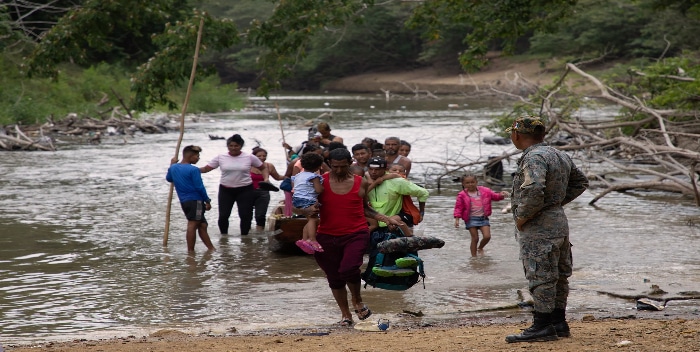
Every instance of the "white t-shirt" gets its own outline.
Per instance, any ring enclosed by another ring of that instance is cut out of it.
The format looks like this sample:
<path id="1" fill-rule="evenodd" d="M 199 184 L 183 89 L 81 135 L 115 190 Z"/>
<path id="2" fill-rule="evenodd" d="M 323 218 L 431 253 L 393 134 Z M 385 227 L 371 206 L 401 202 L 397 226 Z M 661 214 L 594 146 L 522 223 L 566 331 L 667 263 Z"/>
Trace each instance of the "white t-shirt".
<path id="1" fill-rule="evenodd" d="M 229 153 L 221 154 L 212 159 L 207 165 L 212 168 L 221 168 L 221 177 L 220 184 L 226 187 L 233 188 L 247 186 L 252 184 L 252 180 L 250 176 L 250 172 L 251 166 L 260 167 L 263 165 L 259 158 L 254 155 L 245 152 L 241 152 L 241 154 L 237 156 L 231 156 Z"/>

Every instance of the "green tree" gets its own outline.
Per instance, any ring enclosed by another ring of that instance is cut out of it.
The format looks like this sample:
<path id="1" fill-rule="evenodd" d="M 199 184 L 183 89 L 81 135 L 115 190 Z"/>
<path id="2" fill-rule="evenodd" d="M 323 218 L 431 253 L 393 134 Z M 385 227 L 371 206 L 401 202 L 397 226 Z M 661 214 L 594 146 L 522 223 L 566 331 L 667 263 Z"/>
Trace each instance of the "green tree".
<path id="1" fill-rule="evenodd" d="M 459 54 L 459 60 L 462 67 L 467 70 L 474 70 L 483 66 L 486 62 L 485 56 L 495 41 L 499 41 L 502 48 L 506 53 L 513 53 L 519 38 L 538 31 L 551 31 L 555 29 L 557 22 L 569 17 L 577 4 L 577 0 L 524 0 L 502 1 L 464 1 L 442 0 L 428 0 L 422 2 L 415 10 L 413 16 L 408 24 L 416 28 L 424 28 L 425 35 L 428 40 L 440 40 L 446 36 L 445 31 L 457 24 L 468 25 L 471 29 L 462 40 L 466 48 Z"/>
<path id="2" fill-rule="evenodd" d="M 651 1 L 621 0 L 616 1 L 594 0 L 582 0 L 576 8 L 576 15 L 559 22 L 557 31 L 549 33 L 539 33 L 533 36 L 531 48 L 532 52 L 563 56 L 590 57 L 604 56 L 608 59 L 644 57 L 658 57 L 663 54 L 674 55 L 683 50 L 700 46 L 700 39 L 696 34 L 700 29 L 700 21 L 687 17 L 676 8 L 660 8 L 653 5 Z"/>

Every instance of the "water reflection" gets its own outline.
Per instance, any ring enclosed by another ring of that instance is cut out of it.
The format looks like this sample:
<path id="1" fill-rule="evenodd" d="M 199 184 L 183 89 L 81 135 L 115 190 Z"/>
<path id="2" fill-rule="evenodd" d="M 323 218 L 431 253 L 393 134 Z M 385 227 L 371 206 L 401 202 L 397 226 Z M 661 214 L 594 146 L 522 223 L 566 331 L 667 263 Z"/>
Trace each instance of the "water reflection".
<path id="1" fill-rule="evenodd" d="M 169 245 L 164 250 L 162 242 L 168 186 L 164 179 L 178 134 L 142 135 L 123 144 L 122 138 L 96 146 L 70 146 L 53 153 L 0 153 L 0 264 L 0 328 L 4 342 L 19 342 L 135 334 L 166 327 L 225 333 L 229 328 L 246 329 L 327 325 L 340 319 L 322 273 L 310 256 L 284 256 L 268 252 L 266 233 L 254 232 L 243 238 L 237 233 L 221 237 L 212 225 L 210 234 L 218 251 L 207 253 L 198 241 L 195 255 L 187 254 L 184 235 L 186 222 L 180 211 L 172 212 Z M 431 190 L 425 221 L 427 235 L 438 236 L 446 242 L 445 248 L 420 252 L 426 263 L 425 290 L 420 284 L 403 293 L 367 288 L 362 295 L 376 314 L 393 317 L 405 310 L 425 313 L 421 318 L 403 316 L 390 319 L 400 324 L 402 319 L 423 321 L 458 316 L 463 312 L 515 303 L 517 291 L 526 285 L 518 258 L 510 215 L 498 213 L 492 216 L 492 239 L 482 257 L 470 258 L 467 230 L 453 228 L 452 209 L 460 184 L 444 181 L 438 193 L 433 175 L 446 171 L 438 162 L 484 160 L 490 155 L 512 151 L 512 147 L 479 144 L 487 132 L 474 132 L 500 111 L 487 102 L 439 101 L 384 101 L 373 96 L 323 97 L 279 100 L 287 141 L 296 142 L 306 139 L 305 121 L 329 110 L 322 103 L 329 100 L 333 133 L 342 136 L 350 145 L 368 136 L 380 139 L 395 135 L 412 142 L 413 180 Z M 668 194 L 633 192 L 609 194 L 594 207 L 586 204 L 595 196 L 588 192 L 567 207 L 574 247 L 574 271 L 570 309 L 583 312 L 629 310 L 630 302 L 598 294 L 599 290 L 649 285 L 643 279 L 677 290 L 700 290 L 700 261 L 696 256 L 700 243 L 698 211 L 690 200 Z M 203 146 L 202 163 L 225 150 L 225 142 L 208 140 L 207 133 L 227 136 L 238 131 L 246 140 L 246 149 L 259 143 L 269 151 L 269 160 L 282 170 L 285 160 L 274 102 L 259 101 L 271 108 L 267 111 L 256 111 L 188 124 L 183 143 Z M 219 175 L 205 175 L 204 184 L 211 192 L 217 189 Z M 470 104 L 462 109 L 447 109 L 448 103 Z M 283 195 L 272 193 L 273 206 Z"/>

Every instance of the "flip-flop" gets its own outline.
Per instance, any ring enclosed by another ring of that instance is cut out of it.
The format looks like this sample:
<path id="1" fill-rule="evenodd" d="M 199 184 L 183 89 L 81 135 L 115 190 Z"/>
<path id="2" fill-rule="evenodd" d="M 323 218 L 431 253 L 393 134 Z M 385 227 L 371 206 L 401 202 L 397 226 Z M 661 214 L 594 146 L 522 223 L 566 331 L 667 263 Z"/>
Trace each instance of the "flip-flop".
<path id="1" fill-rule="evenodd" d="M 355 312 L 360 320 L 364 320 L 370 317 L 372 314 L 371 310 L 365 305 L 363 303 L 363 307 L 359 310 L 355 310 Z"/>
<path id="2" fill-rule="evenodd" d="M 309 244 L 314 250 L 314 251 L 319 252 L 324 252 L 323 248 L 322 247 L 318 242 L 314 241 L 310 241 Z"/>
<path id="3" fill-rule="evenodd" d="M 342 319 L 342 320 L 336 323 L 336 325 L 338 325 L 341 327 L 351 327 L 355 324 L 354 323 L 351 319 L 349 319 L 345 318 L 347 319 Z"/>
<path id="4" fill-rule="evenodd" d="M 315 252 L 315 250 L 313 246 L 308 242 L 304 240 L 297 240 L 295 243 L 301 250 L 308 254 L 314 254 Z"/>

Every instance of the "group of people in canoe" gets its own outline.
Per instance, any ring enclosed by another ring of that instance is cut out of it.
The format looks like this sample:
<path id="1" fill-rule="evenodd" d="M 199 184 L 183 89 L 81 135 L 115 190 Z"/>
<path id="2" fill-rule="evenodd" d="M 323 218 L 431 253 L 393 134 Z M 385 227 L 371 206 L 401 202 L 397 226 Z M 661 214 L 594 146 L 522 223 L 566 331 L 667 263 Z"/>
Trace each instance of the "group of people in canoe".
<path id="1" fill-rule="evenodd" d="M 370 230 L 380 228 L 399 231 L 411 237 L 411 227 L 423 220 L 428 191 L 406 179 L 411 172 L 410 144 L 397 137 L 387 137 L 382 144 L 369 137 L 348 149 L 341 137 L 333 135 L 328 124 L 323 122 L 309 130 L 308 140 L 295 147 L 284 144 L 289 153 L 289 163 L 283 176 L 265 159 L 267 152 L 259 148 L 250 153 L 243 152 L 244 140 L 237 133 L 226 140 L 228 152 L 217 156 L 201 168 L 196 167 L 201 147 L 185 146 L 181 163 L 174 157 L 166 179 L 174 184 L 187 220 L 187 250 L 194 251 L 196 231 L 208 249 L 213 250 L 204 213 L 211 208 L 211 201 L 202 183 L 201 174 L 220 168 L 221 174 L 218 197 L 219 207 L 218 225 L 222 235 L 228 235 L 229 219 L 233 205 L 237 202 L 241 236 L 250 232 L 258 193 L 267 192 L 268 186 L 257 192 L 253 180 L 264 186 L 270 177 L 279 180 L 291 179 L 292 192 L 285 192 L 286 215 L 298 214 L 309 219 L 303 238 L 298 244 L 305 252 L 312 254 L 325 275 L 341 314 L 340 326 L 352 326 L 354 316 L 363 321 L 373 314 L 361 297 L 361 266 L 370 241 Z M 515 225 L 518 231 L 523 266 L 535 302 L 534 324 L 520 334 L 506 336 L 506 342 L 547 341 L 570 335 L 565 318 L 565 310 L 568 293 L 568 278 L 571 274 L 571 253 L 568 235 L 568 226 L 562 207 L 582 193 L 588 185 L 586 178 L 566 154 L 544 143 L 545 127 L 539 118 L 527 116 L 515 120 L 509 130 L 514 146 L 524 152 L 514 176 L 512 206 Z M 463 190 L 457 197 L 454 209 L 455 228 L 463 220 L 472 237 L 471 254 L 475 255 L 488 243 L 490 236 L 488 217 L 491 212 L 491 201 L 503 200 L 510 192 L 494 192 L 478 185 L 475 175 L 467 175 L 461 179 Z M 264 212 L 254 214 L 257 225 L 264 224 Z M 266 210 L 269 203 L 269 193 L 266 204 L 262 199 L 259 204 Z M 416 208 L 411 196 L 418 199 L 417 212 L 409 206 Z M 481 230 L 483 237 L 479 242 L 477 230 Z"/>

